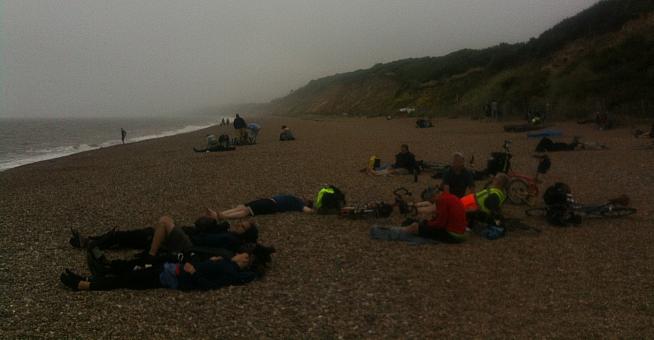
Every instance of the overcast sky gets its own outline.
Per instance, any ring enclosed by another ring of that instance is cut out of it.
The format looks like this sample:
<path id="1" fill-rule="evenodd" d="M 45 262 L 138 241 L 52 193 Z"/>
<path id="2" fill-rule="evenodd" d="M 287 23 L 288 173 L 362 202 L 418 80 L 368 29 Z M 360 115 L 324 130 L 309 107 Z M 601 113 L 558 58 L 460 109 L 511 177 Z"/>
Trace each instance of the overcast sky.
<path id="1" fill-rule="evenodd" d="M 324 0 L 201 1 L 163 0 L 0 0 L 1 26 L 0 36 L 1 66 L 0 81 L 3 88 L 0 109 L 3 116 L 115 116 L 166 114 L 241 102 L 261 102 L 282 96 L 316 78 L 404 58 L 441 55 L 463 48 L 483 48 L 503 42 L 525 41 L 564 19 L 594 4 L 598 0 L 352 0 L 346 1 Z"/>

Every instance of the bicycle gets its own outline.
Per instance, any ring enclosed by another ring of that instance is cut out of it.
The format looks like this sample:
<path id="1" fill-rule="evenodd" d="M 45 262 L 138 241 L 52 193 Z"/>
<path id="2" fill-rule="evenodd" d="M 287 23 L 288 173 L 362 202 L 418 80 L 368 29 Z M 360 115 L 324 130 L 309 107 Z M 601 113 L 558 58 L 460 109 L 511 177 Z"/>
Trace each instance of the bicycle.
<path id="1" fill-rule="evenodd" d="M 488 163 L 487 168 L 484 172 L 488 175 L 495 174 L 499 172 L 505 172 L 509 178 L 506 188 L 507 197 L 510 203 L 517 205 L 521 205 L 525 204 L 532 205 L 534 201 L 540 194 L 540 182 L 539 175 L 544 174 L 551 168 L 551 161 L 547 155 L 536 155 L 534 157 L 539 159 L 537 170 L 537 175 L 532 177 L 528 175 L 517 173 L 511 169 L 511 160 L 513 156 L 510 150 L 511 140 L 505 140 L 502 147 L 503 151 L 491 153 L 491 158 Z"/>
<path id="2" fill-rule="evenodd" d="M 538 217 L 545 217 L 551 209 L 560 209 L 565 208 L 569 209 L 574 213 L 582 217 L 601 218 L 616 218 L 629 216 L 636 213 L 637 209 L 629 207 L 628 208 L 629 200 L 628 196 L 624 195 L 617 198 L 608 200 L 607 202 L 602 204 L 586 205 L 575 202 L 571 202 L 564 207 L 560 206 L 541 207 L 531 208 L 524 211 L 527 216 Z"/>
<path id="3" fill-rule="evenodd" d="M 346 218 L 355 219 L 378 218 L 388 218 L 396 207 L 403 216 L 413 216 L 417 215 L 417 208 L 412 202 L 408 202 L 404 197 L 412 197 L 412 193 L 407 189 L 403 187 L 393 190 L 394 199 L 394 203 L 390 204 L 383 201 L 376 201 L 363 204 L 345 207 L 341 208 L 339 216 Z"/>

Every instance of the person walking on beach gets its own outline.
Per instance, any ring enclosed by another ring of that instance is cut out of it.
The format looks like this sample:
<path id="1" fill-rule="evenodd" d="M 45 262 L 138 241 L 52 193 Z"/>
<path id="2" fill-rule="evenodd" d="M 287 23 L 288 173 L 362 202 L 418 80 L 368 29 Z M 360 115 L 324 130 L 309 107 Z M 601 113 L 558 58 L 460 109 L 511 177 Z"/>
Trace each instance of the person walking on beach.
<path id="1" fill-rule="evenodd" d="M 244 141 L 247 140 L 247 125 L 244 119 L 237 114 L 233 122 L 233 124 L 234 128 L 238 131 L 239 135 L 240 141 Z"/>
<path id="2" fill-rule="evenodd" d="M 121 128 L 121 134 L 122 144 L 125 144 L 125 141 L 127 133 L 125 129 L 123 128 Z"/>

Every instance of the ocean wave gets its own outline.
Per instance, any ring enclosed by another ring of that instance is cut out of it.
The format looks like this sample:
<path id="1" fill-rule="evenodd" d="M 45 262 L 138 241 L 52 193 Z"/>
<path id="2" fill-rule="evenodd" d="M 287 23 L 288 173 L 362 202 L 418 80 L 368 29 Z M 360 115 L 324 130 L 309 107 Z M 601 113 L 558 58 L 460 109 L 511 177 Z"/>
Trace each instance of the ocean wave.
<path id="1" fill-rule="evenodd" d="M 24 165 L 33 163 L 67 156 L 78 153 L 117 145 L 121 144 L 121 140 L 110 140 L 97 144 L 82 144 L 70 146 L 59 146 L 50 148 L 32 149 L 28 149 L 22 154 L 7 155 L 5 159 L 0 159 L 0 171 L 2 171 Z M 133 137 L 134 138 L 127 138 L 127 144 L 137 142 L 176 135 L 195 131 L 207 128 L 216 124 L 214 123 L 200 125 L 189 125 L 179 129 L 167 130 L 159 133 Z"/>

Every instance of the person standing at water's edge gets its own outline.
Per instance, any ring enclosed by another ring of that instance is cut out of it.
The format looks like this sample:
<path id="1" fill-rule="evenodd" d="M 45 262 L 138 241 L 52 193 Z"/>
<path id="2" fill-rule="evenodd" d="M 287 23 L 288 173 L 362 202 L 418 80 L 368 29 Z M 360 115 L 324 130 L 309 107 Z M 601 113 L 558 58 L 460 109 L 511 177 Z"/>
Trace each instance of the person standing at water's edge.
<path id="1" fill-rule="evenodd" d="M 125 141 L 127 133 L 125 129 L 123 128 L 121 128 L 121 136 L 122 144 L 125 144 Z"/>

